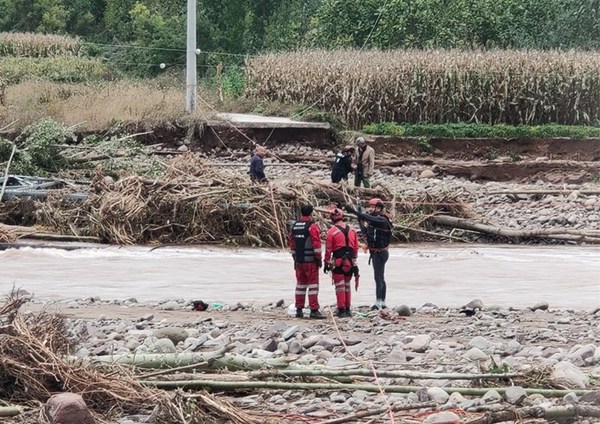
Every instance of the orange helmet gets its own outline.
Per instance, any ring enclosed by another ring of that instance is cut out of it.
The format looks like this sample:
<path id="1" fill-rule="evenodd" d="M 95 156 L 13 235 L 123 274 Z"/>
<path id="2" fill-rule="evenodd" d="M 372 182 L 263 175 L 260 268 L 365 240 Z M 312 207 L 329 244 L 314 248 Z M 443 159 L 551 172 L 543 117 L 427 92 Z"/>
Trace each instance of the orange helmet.
<path id="1" fill-rule="evenodd" d="M 379 207 L 383 208 L 384 206 L 383 201 L 379 198 L 372 198 L 374 199 L 370 199 L 368 203 L 369 205 L 370 206 Z"/>
<path id="2" fill-rule="evenodd" d="M 329 211 L 331 220 L 335 222 L 342 219 L 343 217 L 343 212 L 341 209 L 337 208 L 334 208 Z"/>

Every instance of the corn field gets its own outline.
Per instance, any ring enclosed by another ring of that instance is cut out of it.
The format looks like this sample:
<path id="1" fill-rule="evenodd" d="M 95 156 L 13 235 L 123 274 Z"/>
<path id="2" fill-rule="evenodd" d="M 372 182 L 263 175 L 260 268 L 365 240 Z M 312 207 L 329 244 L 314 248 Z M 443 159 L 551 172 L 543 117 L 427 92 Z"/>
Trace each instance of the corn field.
<path id="1" fill-rule="evenodd" d="M 68 56 L 81 56 L 84 52 L 84 45 L 80 43 L 78 39 L 59 35 L 49 35 L 29 33 L 14 33 L 0 32 L 0 57 L 45 57 Z"/>
<path id="2" fill-rule="evenodd" d="M 433 123 L 470 122 L 492 124 L 531 125 L 551 123 L 570 124 L 600 124 L 600 52 L 522 51 L 456 51 L 450 50 L 404 51 L 310 51 L 263 55 L 250 58 L 246 62 L 247 95 L 253 98 L 311 105 L 331 113 L 345 120 L 351 128 L 358 129 L 371 122 Z"/>

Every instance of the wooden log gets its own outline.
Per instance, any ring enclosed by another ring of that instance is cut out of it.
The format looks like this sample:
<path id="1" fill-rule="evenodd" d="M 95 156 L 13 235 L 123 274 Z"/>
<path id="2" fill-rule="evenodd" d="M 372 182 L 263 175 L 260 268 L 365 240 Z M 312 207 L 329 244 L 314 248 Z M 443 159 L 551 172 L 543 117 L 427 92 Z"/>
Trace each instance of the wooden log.
<path id="1" fill-rule="evenodd" d="M 84 242 L 101 243 L 102 241 L 100 238 L 92 236 L 84 236 L 52 233 L 45 231 L 41 231 L 35 227 L 15 226 L 0 224 L 0 228 L 4 230 L 11 231 L 19 238 L 54 241 L 71 241 Z"/>
<path id="2" fill-rule="evenodd" d="M 578 189 L 570 190 L 538 190 L 522 189 L 524 190 L 516 189 L 508 190 L 491 191 L 486 194 L 492 195 L 507 194 L 511 194 L 518 195 L 516 194 L 531 195 L 569 195 L 575 192 L 584 195 L 600 195 L 600 190 L 576 190 Z"/>
<path id="3" fill-rule="evenodd" d="M 382 386 L 374 384 L 317 383 L 294 382 L 262 381 L 229 381 L 207 380 L 165 381 L 147 381 L 139 380 L 141 384 L 162 389 L 206 389 L 224 391 L 234 391 L 248 389 L 300 390 L 327 390 L 338 391 L 345 390 L 349 391 L 362 390 L 374 393 L 381 393 L 382 389 L 385 393 L 412 393 L 421 390 L 423 386 L 411 386 L 389 385 Z M 536 393 L 549 397 L 563 397 L 570 393 L 580 396 L 592 392 L 588 390 L 570 390 L 536 389 L 524 389 L 528 395 Z M 442 389 L 448 393 L 458 393 L 469 396 L 482 396 L 490 390 L 487 388 L 443 387 Z M 503 394 L 507 388 L 494 388 L 498 393 Z"/>
<path id="4" fill-rule="evenodd" d="M 11 417 L 19 415 L 23 412 L 22 408 L 18 406 L 0 406 L 0 417 Z"/>
<path id="5" fill-rule="evenodd" d="M 558 230 L 544 230 L 540 229 L 532 230 L 516 230 L 483 223 L 470 219 L 464 218 L 460 218 L 444 215 L 438 215 L 431 218 L 432 222 L 440 225 L 457 228 L 511 238 L 533 238 L 552 239 L 600 244 L 600 232 L 595 230 L 581 231 L 564 229 Z"/>
<path id="6" fill-rule="evenodd" d="M 523 376 L 522 374 L 516 373 L 504 373 L 496 374 L 492 373 L 482 374 L 442 373 L 433 373 L 406 371 L 375 370 L 376 376 L 385 378 L 433 379 L 454 380 L 470 380 L 509 379 Z M 361 376 L 374 377 L 374 370 L 364 369 L 326 369 L 311 368 L 307 369 L 290 369 L 262 370 L 250 372 L 248 375 L 253 378 L 285 376 L 302 377 L 318 376 L 327 377 L 352 376 Z"/>
<path id="7" fill-rule="evenodd" d="M 425 403 L 418 403 L 407 405 L 392 405 L 389 407 L 382 407 L 374 409 L 362 411 L 350 414 L 346 416 L 319 422 L 318 424 L 341 424 L 354 421 L 362 422 L 362 419 L 371 416 L 384 414 L 390 412 L 394 413 L 395 412 L 433 408 L 437 407 L 436 402 L 429 402 Z"/>
<path id="8" fill-rule="evenodd" d="M 481 417 L 467 421 L 466 424 L 489 424 L 508 421 L 515 421 L 520 422 L 524 419 L 529 418 L 542 418 L 551 421 L 557 420 L 563 422 L 559 419 L 582 417 L 589 417 L 600 418 L 600 408 L 594 406 L 582 405 L 565 405 L 563 406 L 549 406 L 551 407 L 539 406 L 529 407 L 517 409 L 508 409 L 501 411 L 488 413 Z"/>

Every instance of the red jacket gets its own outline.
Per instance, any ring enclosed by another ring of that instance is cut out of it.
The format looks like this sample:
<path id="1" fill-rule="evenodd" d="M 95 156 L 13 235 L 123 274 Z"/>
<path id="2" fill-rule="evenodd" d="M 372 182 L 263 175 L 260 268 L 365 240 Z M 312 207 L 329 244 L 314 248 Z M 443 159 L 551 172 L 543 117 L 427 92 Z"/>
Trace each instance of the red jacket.
<path id="1" fill-rule="evenodd" d="M 346 239 L 344 234 L 338 227 L 344 228 L 349 225 L 342 221 L 339 221 L 329 229 L 327 233 L 326 240 L 325 263 L 329 262 L 334 252 L 345 247 L 346 247 Z M 348 244 L 352 251 L 352 258 L 356 259 L 358 255 L 358 238 L 356 230 L 349 226 L 348 239 Z"/>
<path id="2" fill-rule="evenodd" d="M 304 222 L 312 222 L 308 230 L 310 239 L 312 243 L 312 248 L 314 251 L 314 258 L 320 261 L 322 258 L 321 242 L 320 233 L 320 229 L 318 225 L 312 221 L 310 217 L 306 217 L 302 216 L 299 221 Z M 293 233 L 290 233 L 288 239 L 288 244 L 291 252 L 295 259 L 296 252 L 296 248 Z M 298 246 L 299 249 L 304 249 L 304 246 Z"/>

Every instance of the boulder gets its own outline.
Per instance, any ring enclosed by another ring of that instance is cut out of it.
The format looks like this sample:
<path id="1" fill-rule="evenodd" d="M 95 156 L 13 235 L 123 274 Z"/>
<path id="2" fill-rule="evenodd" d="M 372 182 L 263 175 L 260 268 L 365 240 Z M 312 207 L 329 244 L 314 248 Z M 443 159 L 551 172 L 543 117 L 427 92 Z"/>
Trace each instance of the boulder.
<path id="1" fill-rule="evenodd" d="M 43 408 L 42 413 L 46 419 L 51 424 L 95 424 L 96 422 L 83 399 L 80 395 L 73 393 L 60 393 L 50 397 Z"/>

